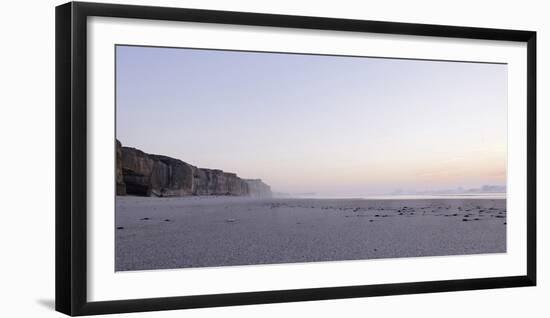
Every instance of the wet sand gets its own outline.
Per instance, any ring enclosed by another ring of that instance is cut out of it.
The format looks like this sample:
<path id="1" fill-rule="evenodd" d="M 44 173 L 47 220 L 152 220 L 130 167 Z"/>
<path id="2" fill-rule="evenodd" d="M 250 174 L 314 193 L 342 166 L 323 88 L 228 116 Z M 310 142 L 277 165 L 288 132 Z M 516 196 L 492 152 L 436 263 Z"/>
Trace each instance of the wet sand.
<path id="1" fill-rule="evenodd" d="M 116 271 L 284 263 L 453 255 L 506 252 L 506 199 L 426 199 L 404 200 L 320 199 L 253 199 L 238 197 L 186 197 L 174 198 L 116 197 Z"/>

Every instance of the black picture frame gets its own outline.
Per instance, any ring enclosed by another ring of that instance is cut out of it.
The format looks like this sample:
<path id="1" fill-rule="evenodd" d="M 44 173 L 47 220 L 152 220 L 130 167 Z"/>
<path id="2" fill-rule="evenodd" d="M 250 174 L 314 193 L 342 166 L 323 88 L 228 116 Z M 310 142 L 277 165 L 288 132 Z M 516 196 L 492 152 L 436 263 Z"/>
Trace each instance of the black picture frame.
<path id="1" fill-rule="evenodd" d="M 72 2 L 56 7 L 56 231 L 56 310 L 69 315 L 85 315 L 178 309 L 272 303 L 392 295 L 427 293 L 526 286 L 536 286 L 536 32 L 511 30 L 357 20 L 205 10 L 161 7 Z M 391 34 L 525 42 L 527 46 L 527 247 L 527 273 L 521 276 L 469 279 L 338 287 L 188 296 L 91 302 L 87 300 L 87 146 L 87 69 L 87 18 L 91 16 L 246 25 Z"/>

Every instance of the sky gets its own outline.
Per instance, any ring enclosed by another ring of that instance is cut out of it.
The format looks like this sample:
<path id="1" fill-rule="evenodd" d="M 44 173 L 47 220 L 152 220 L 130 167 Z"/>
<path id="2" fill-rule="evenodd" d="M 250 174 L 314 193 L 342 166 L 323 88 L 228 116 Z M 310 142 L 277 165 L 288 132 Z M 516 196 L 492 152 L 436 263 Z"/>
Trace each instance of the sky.
<path id="1" fill-rule="evenodd" d="M 426 191 L 506 184 L 507 122 L 507 64 L 497 64 L 254 52 L 128 46 L 116 46 L 116 136 L 124 146 L 136 147 L 148 153 L 169 155 L 201 168 L 214 168 L 236 173 L 242 178 L 260 178 L 278 192 L 291 193 L 314 193 L 322 195 L 362 195 L 391 193 L 397 190 Z"/>

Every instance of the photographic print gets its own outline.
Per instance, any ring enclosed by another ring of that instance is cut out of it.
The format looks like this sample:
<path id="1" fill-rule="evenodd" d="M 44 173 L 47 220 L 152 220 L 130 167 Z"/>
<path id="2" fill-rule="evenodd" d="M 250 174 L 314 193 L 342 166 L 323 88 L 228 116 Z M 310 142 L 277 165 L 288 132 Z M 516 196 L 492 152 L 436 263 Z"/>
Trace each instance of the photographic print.
<path id="1" fill-rule="evenodd" d="M 507 117 L 507 64 L 377 57 L 116 45 L 116 151 L 115 271 L 127 271 L 288 263 L 365 260 L 391 258 L 506 253 Z"/>
<path id="2" fill-rule="evenodd" d="M 536 31 L 244 12 L 99 3 L 70 2 L 56 7 L 55 58 L 56 141 L 55 310 L 70 315 L 90 315 L 473 290 L 536 285 L 536 121 Z"/>

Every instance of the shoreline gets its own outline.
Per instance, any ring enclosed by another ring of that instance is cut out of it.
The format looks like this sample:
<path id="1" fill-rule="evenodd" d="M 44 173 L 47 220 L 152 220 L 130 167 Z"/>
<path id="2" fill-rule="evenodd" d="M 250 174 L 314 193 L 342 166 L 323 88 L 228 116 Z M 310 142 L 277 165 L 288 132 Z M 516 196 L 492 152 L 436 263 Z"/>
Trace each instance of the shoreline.
<path id="1" fill-rule="evenodd" d="M 331 201 L 340 201 L 344 200 L 361 201 L 386 201 L 431 200 L 507 200 L 506 195 L 501 196 L 485 195 L 436 195 L 392 196 L 372 196 L 334 197 L 314 197 L 306 196 L 302 197 L 298 196 L 280 196 L 264 197 L 223 195 L 200 195 L 178 196 L 168 196 L 164 197 L 152 196 L 126 195 L 121 196 L 117 195 L 115 200 L 153 199 L 161 201 L 166 200 L 178 200 L 189 201 L 193 200 L 198 201 L 213 201 L 217 200 L 221 201 L 225 200 L 230 201 L 258 201 L 281 200 L 308 200 Z"/>

